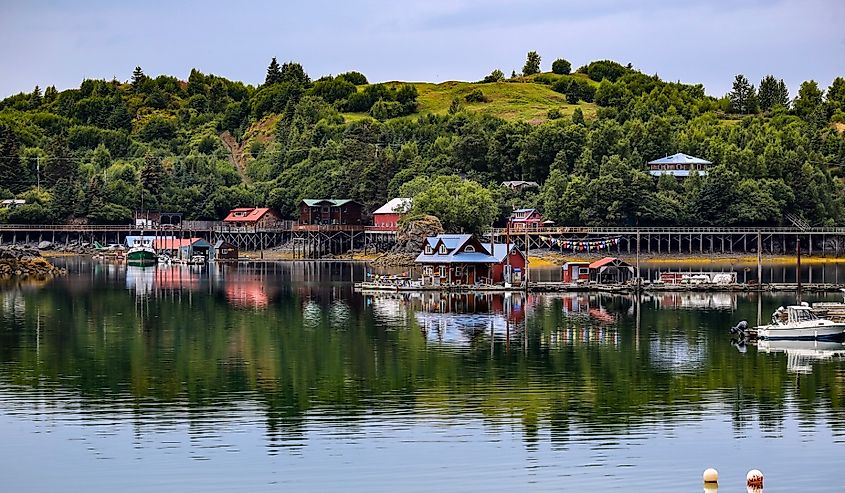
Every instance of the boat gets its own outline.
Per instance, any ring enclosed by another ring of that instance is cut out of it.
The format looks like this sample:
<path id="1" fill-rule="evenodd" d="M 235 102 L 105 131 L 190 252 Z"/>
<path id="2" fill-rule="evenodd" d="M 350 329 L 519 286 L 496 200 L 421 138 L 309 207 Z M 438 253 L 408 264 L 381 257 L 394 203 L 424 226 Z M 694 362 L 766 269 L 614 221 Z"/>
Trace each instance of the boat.
<path id="1" fill-rule="evenodd" d="M 755 327 L 757 337 L 763 339 L 841 339 L 845 333 L 845 323 L 836 322 L 823 318 L 819 318 L 808 304 L 804 303 L 800 305 L 789 306 L 785 308 L 780 307 L 772 314 L 772 322 L 767 325 Z"/>
<path id="2" fill-rule="evenodd" d="M 169 264 L 172 262 L 172 258 L 169 255 L 165 254 L 162 254 L 158 255 L 157 260 L 159 264 Z"/>
<path id="3" fill-rule="evenodd" d="M 154 249 L 147 246 L 134 246 L 127 251 L 126 258 L 128 264 L 135 265 L 153 265 L 157 263 L 158 257 Z"/>

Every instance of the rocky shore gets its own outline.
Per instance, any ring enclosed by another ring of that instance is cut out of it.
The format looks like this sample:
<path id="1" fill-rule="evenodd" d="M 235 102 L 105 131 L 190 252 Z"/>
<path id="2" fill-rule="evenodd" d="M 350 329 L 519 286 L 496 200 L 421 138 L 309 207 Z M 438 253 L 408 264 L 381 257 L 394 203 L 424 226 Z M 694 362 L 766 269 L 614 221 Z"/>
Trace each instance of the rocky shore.
<path id="1" fill-rule="evenodd" d="M 433 216 L 423 216 L 400 224 L 397 233 L 397 241 L 392 249 L 372 261 L 372 265 L 383 267 L 400 267 L 413 265 L 415 259 L 423 248 L 426 238 L 431 236 L 435 236 L 444 232 L 443 226 L 438 218 Z"/>
<path id="2" fill-rule="evenodd" d="M 23 279 L 29 278 L 38 279 L 45 279 L 66 274 L 66 270 L 53 266 L 48 260 L 43 257 L 37 249 L 28 247 L 14 246 L 0 247 L 0 279 L 10 279 L 14 278 Z"/>

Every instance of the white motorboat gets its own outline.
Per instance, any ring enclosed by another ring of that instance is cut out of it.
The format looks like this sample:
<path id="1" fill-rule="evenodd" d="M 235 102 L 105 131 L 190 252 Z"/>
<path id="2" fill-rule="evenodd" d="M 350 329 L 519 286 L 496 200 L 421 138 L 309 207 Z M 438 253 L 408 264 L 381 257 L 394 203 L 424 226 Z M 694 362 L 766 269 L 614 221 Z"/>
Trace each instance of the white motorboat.
<path id="1" fill-rule="evenodd" d="M 842 338 L 845 331 L 845 323 L 840 323 L 818 317 L 810 306 L 806 304 L 778 308 L 772 316 L 772 322 L 768 325 L 755 327 L 757 336 L 762 339 L 835 339 Z"/>

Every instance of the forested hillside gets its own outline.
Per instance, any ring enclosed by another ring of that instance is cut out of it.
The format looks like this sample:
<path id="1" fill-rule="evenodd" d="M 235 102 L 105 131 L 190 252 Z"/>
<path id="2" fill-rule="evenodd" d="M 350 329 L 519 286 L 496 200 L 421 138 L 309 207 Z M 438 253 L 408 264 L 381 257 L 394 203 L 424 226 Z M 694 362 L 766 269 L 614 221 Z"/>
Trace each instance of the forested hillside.
<path id="1" fill-rule="evenodd" d="M 477 82 L 371 84 L 357 71 L 313 80 L 298 63 L 269 64 L 264 83 L 257 87 L 192 70 L 186 81 L 168 75 L 150 77 L 137 67 L 128 81 L 84 80 L 78 89 L 37 88 L 0 100 L 0 198 L 25 198 L 26 206 L 0 210 L 0 222 L 28 223 L 73 222 L 116 223 L 129 221 L 136 209 L 178 211 L 191 219 L 220 219 L 232 206 L 267 205 L 294 219 L 298 202 L 305 197 L 351 197 L 374 209 L 395 195 L 416 196 L 415 211 L 440 215 L 447 227 L 476 230 L 503 219 L 513 206 L 536 206 L 559 224 L 720 225 L 786 224 L 787 212 L 814 225 L 844 224 L 842 167 L 845 162 L 845 79 L 839 77 L 827 88 L 805 81 L 794 94 L 776 77 L 766 77 L 756 86 L 739 74 L 730 93 L 719 99 L 706 95 L 703 86 L 673 83 L 611 61 L 595 61 L 572 72 L 568 61 L 556 60 L 552 72 L 540 73 L 540 56 L 531 52 L 522 73 L 508 76 L 497 70 Z M 651 178 L 644 163 L 680 151 L 714 162 L 708 176 L 693 176 L 681 182 L 671 177 Z M 536 180 L 542 188 L 517 195 L 500 186 L 502 180 Z"/>

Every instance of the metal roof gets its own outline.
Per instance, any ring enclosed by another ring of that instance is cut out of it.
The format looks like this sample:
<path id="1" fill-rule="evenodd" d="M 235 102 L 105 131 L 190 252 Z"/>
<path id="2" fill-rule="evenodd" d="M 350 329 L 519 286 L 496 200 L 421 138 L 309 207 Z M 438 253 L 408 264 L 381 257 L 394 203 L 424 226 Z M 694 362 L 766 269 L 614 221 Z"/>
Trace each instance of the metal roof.
<path id="1" fill-rule="evenodd" d="M 416 259 L 416 262 L 423 263 L 501 263 L 507 257 L 508 245 L 503 243 L 499 243 L 493 244 L 492 252 L 490 252 L 490 243 L 480 242 L 485 251 L 481 252 L 457 252 L 473 235 L 468 234 L 456 235 L 447 235 L 432 236 L 426 239 L 428 245 L 435 249 L 433 253 L 429 255 L 424 252 L 420 253 Z M 447 254 L 440 254 L 436 251 L 436 245 L 442 241 L 449 251 Z M 514 244 L 509 244 L 512 251 L 516 248 Z"/>
<path id="2" fill-rule="evenodd" d="M 671 175 L 677 177 L 689 177 L 691 173 L 690 170 L 649 170 L 649 174 L 652 176 Z M 696 170 L 699 176 L 707 176 L 707 171 L 705 170 Z"/>
<path id="3" fill-rule="evenodd" d="M 303 201 L 307 206 L 312 207 L 324 205 L 328 205 L 338 207 L 354 201 L 351 199 L 303 199 Z"/>
<path id="4" fill-rule="evenodd" d="M 374 211 L 373 214 L 382 214 L 407 213 L 410 209 L 412 205 L 412 198 L 393 198 L 385 204 Z"/>
<path id="5" fill-rule="evenodd" d="M 681 153 L 676 153 L 676 154 L 648 162 L 649 165 L 670 164 L 700 164 L 707 165 L 712 164 L 711 162 L 700 158 Z"/>

